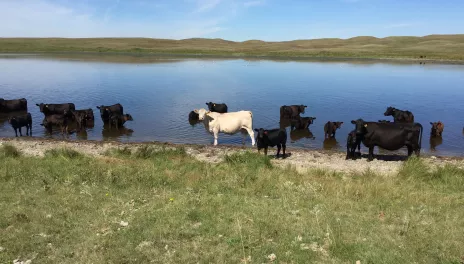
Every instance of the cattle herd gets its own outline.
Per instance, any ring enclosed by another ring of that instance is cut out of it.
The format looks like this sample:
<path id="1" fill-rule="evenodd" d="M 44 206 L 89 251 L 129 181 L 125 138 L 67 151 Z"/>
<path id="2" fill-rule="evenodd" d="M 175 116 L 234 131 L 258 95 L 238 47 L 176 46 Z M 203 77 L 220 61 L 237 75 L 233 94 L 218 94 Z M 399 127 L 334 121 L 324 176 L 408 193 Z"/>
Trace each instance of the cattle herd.
<path id="1" fill-rule="evenodd" d="M 282 150 L 282 157 L 286 158 L 287 126 L 291 127 L 291 133 L 295 130 L 307 130 L 317 117 L 302 117 L 307 107 L 306 105 L 285 105 L 280 107 L 280 127 L 275 129 L 253 128 L 253 115 L 251 111 L 228 112 L 227 104 L 208 102 L 208 110 L 203 108 L 194 110 L 189 113 L 189 123 L 203 123 L 207 131 L 214 136 L 214 145 L 218 144 L 218 133 L 230 134 L 243 133 L 243 143 L 247 135 L 249 135 L 253 145 L 257 145 L 258 152 L 263 149 L 266 156 L 268 148 L 277 146 L 277 158 Z M 400 110 L 393 107 L 388 107 L 383 116 L 392 116 L 394 120 L 379 120 L 375 122 L 366 121 L 359 119 L 351 121 L 355 128 L 347 135 L 347 152 L 346 159 L 356 159 L 360 154 L 361 143 L 369 149 L 368 161 L 373 160 L 374 146 L 393 151 L 407 146 L 409 157 L 413 153 L 420 155 L 423 128 L 421 124 L 414 122 L 414 115 L 409 111 Z M 60 129 L 62 134 L 70 134 L 69 125 L 74 123 L 78 131 L 87 129 L 89 123 L 94 121 L 93 109 L 76 110 L 73 103 L 52 104 L 46 103 L 35 104 L 45 116 L 41 124 L 51 135 L 53 127 Z M 0 98 L 0 114 L 16 113 L 8 116 L 8 121 L 18 137 L 17 131 L 22 136 L 22 127 L 26 127 L 26 135 L 32 135 L 32 118 L 25 98 L 9 100 Z M 100 112 L 101 120 L 112 129 L 119 129 L 125 122 L 134 120 L 130 114 L 124 114 L 123 106 L 119 103 L 112 105 L 101 105 L 96 107 Z M 324 124 L 325 138 L 335 138 L 336 132 L 344 122 L 340 121 L 329 121 Z M 444 124 L 440 121 L 431 123 L 431 137 L 441 137 L 444 129 Z"/>
<path id="2" fill-rule="evenodd" d="M 69 126 L 74 123 L 78 132 L 90 126 L 88 125 L 94 122 L 94 114 L 92 109 L 88 109 L 76 110 L 75 105 L 71 103 L 53 104 L 41 103 L 36 105 L 44 116 L 41 124 L 51 135 L 53 127 L 59 128 L 62 134 L 70 134 Z M 26 127 L 26 135 L 32 135 L 32 119 L 31 115 L 28 111 L 28 107 L 27 100 L 24 98 L 11 100 L 5 100 L 0 98 L 0 114 L 17 113 L 13 115 L 8 116 L 8 122 L 13 128 L 17 137 L 19 132 L 20 136 L 22 136 L 22 127 Z M 104 124 L 108 125 L 111 130 L 114 126 L 118 130 L 125 122 L 134 120 L 130 114 L 124 114 L 122 104 L 117 104 L 105 106 L 105 105 L 95 107 L 100 110 L 101 118 Z M 16 114 L 21 112 L 25 114 Z"/>

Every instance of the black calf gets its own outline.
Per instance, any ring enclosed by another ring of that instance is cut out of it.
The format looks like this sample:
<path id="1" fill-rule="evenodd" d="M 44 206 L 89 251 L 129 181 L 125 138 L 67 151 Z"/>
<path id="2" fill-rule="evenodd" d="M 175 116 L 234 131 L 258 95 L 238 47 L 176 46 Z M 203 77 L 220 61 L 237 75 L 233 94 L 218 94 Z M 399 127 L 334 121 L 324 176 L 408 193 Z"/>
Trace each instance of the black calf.
<path id="1" fill-rule="evenodd" d="M 264 149 L 264 154 L 267 155 L 267 150 L 269 146 L 273 147 L 277 145 L 277 153 L 276 157 L 278 158 L 280 153 L 281 147 L 283 151 L 283 158 L 285 158 L 286 143 L 287 139 L 287 134 L 285 129 L 277 129 L 265 130 L 262 128 L 259 129 L 254 129 L 257 133 L 258 134 L 256 139 L 258 151 L 259 153 L 261 149 Z"/>
<path id="2" fill-rule="evenodd" d="M 8 119 L 9 125 L 10 123 L 15 132 L 16 137 L 18 137 L 17 132 L 17 131 L 19 128 L 20 136 L 22 136 L 22 130 L 21 128 L 25 126 L 26 128 L 26 135 L 29 136 L 29 130 L 32 137 L 32 118 L 30 113 L 25 114 L 27 115 L 21 116 L 17 116 L 11 117 Z"/>

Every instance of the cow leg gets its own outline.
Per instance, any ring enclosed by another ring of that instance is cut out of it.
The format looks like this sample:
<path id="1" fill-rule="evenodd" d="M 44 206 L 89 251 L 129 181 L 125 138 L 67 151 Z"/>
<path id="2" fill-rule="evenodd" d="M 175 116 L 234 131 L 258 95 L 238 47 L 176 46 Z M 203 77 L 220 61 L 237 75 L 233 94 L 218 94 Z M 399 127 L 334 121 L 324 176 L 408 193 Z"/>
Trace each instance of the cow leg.
<path id="1" fill-rule="evenodd" d="M 15 133 L 16 137 L 18 137 L 17 132 L 17 128 L 14 128 Z"/>
<path id="2" fill-rule="evenodd" d="M 214 145 L 215 147 L 218 143 L 218 134 L 219 132 L 216 128 L 213 132 L 214 138 Z"/>
<path id="3" fill-rule="evenodd" d="M 249 128 L 246 128 L 247 131 L 252 141 L 252 146 L 256 145 L 255 144 L 255 141 L 253 129 Z"/>
<path id="4" fill-rule="evenodd" d="M 286 153 L 285 155 L 286 149 L 286 144 L 282 144 L 283 156 L 282 158 L 285 159 L 286 157 Z"/>
<path id="5" fill-rule="evenodd" d="M 412 155 L 413 151 L 413 149 L 411 145 L 409 145 L 408 147 L 407 145 L 408 153 L 408 157 Z"/>
<path id="6" fill-rule="evenodd" d="M 373 155 L 374 149 L 373 145 L 372 147 L 369 147 L 369 152 L 368 161 L 372 161 L 374 158 L 374 153 Z"/>
<path id="7" fill-rule="evenodd" d="M 22 127 L 19 127 L 20 136 L 22 137 Z"/>
<path id="8" fill-rule="evenodd" d="M 351 150 L 350 146 L 347 144 L 347 151 L 346 158 L 344 159 L 348 160 L 350 158 Z"/>
<path id="9" fill-rule="evenodd" d="M 264 150 L 264 155 L 267 156 L 267 153 L 268 147 L 265 147 Z"/>
<path id="10" fill-rule="evenodd" d="M 29 127 L 30 132 L 30 136 L 32 136 L 32 124 L 30 124 Z"/>
<path id="11" fill-rule="evenodd" d="M 281 144 L 277 144 L 277 153 L 276 158 L 278 158 L 280 154 L 281 148 Z"/>

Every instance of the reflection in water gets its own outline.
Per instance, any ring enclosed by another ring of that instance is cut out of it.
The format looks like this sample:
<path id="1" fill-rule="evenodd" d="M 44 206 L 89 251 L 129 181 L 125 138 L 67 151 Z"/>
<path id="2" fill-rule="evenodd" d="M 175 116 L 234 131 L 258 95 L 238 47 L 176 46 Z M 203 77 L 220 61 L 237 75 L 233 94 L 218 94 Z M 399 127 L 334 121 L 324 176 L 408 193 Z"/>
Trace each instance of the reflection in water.
<path id="1" fill-rule="evenodd" d="M 280 123 L 280 127 L 281 129 L 285 129 L 287 127 L 291 126 L 291 122 L 290 119 L 285 118 L 281 118 L 279 122 Z"/>
<path id="2" fill-rule="evenodd" d="M 86 140 L 88 139 L 88 135 L 86 130 L 84 129 L 82 129 L 82 130 L 76 133 L 76 138 L 82 140 Z"/>
<path id="3" fill-rule="evenodd" d="M 118 139 L 123 136 L 131 136 L 134 131 L 134 130 L 126 128 L 125 126 L 120 126 L 119 129 L 115 129 L 115 128 L 110 129 L 108 124 L 104 124 L 102 131 L 102 136 L 104 140 Z"/>
<path id="4" fill-rule="evenodd" d="M 315 138 L 312 132 L 308 129 L 295 129 L 290 131 L 290 138 L 292 143 L 293 143 L 304 138 L 306 138 L 314 140 Z"/>
<path id="5" fill-rule="evenodd" d="M 443 138 L 441 137 L 430 137 L 430 150 L 432 151 L 436 151 L 436 147 L 442 144 L 443 142 Z"/>
<path id="6" fill-rule="evenodd" d="M 331 137 L 324 139 L 323 144 L 323 148 L 326 150 L 330 150 L 335 149 L 335 150 L 340 148 L 340 146 L 336 138 L 329 138 Z"/>

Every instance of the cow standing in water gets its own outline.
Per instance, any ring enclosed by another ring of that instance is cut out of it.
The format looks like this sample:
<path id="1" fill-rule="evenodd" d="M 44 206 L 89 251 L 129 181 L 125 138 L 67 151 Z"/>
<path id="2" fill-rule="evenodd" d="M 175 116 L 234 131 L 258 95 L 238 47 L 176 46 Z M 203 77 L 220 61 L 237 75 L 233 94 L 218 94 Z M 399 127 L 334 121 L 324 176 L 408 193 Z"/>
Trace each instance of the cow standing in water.
<path id="1" fill-rule="evenodd" d="M 32 117 L 30 113 L 25 114 L 27 115 L 9 117 L 8 121 L 9 123 L 13 128 L 15 132 L 16 137 L 18 137 L 17 130 L 19 129 L 20 136 L 22 136 L 22 127 L 26 126 L 26 135 L 29 136 L 29 130 L 32 137 Z"/>
<path id="2" fill-rule="evenodd" d="M 431 126 L 432 124 L 431 131 L 431 137 L 441 137 L 444 130 L 444 124 L 440 121 L 436 122 L 430 122 Z"/>
<path id="3" fill-rule="evenodd" d="M 328 137 L 334 138 L 336 133 L 336 130 L 340 128 L 343 123 L 344 122 L 334 122 L 328 121 L 324 126 L 325 138 L 330 138 Z"/>
<path id="4" fill-rule="evenodd" d="M 393 116 L 394 120 L 394 122 L 399 123 L 414 123 L 414 116 L 411 111 L 406 111 L 400 110 L 390 106 L 391 107 L 388 107 L 384 114 L 384 116 Z"/>
<path id="5" fill-rule="evenodd" d="M 6 100 L 2 98 L 0 98 L 0 114 L 3 113 L 16 112 L 23 111 L 27 111 L 27 101 L 25 98 L 9 100 Z"/>
<path id="6" fill-rule="evenodd" d="M 98 108 L 100 111 L 101 118 L 104 124 L 108 123 L 112 114 L 117 114 L 122 115 L 124 114 L 123 107 L 121 104 L 117 103 L 118 104 L 110 105 L 106 105 L 97 106 L 97 110 Z"/>
<path id="7" fill-rule="evenodd" d="M 35 105 L 38 106 L 40 110 L 44 115 L 45 116 L 47 116 L 55 114 L 61 115 L 62 114 L 66 111 L 71 111 L 69 112 L 75 111 L 75 106 L 73 103 L 53 104 L 48 104 L 41 103 Z"/>
<path id="8" fill-rule="evenodd" d="M 198 110 L 196 109 L 193 111 L 199 115 L 199 120 L 203 121 L 206 130 L 214 136 L 214 145 L 218 144 L 218 133 L 231 134 L 235 134 L 241 132 L 243 136 L 243 144 L 247 132 L 252 140 L 252 144 L 254 147 L 255 143 L 254 133 L 252 127 L 252 111 L 243 111 L 224 113 L 219 113 L 208 111 L 202 108 Z"/>
<path id="9" fill-rule="evenodd" d="M 306 105 L 291 105 L 289 106 L 285 105 L 280 107 L 280 118 L 282 119 L 286 118 L 291 119 L 295 119 L 295 118 L 300 116 L 300 114 L 304 114 L 307 107 Z"/>
<path id="10" fill-rule="evenodd" d="M 226 113 L 228 112 L 228 108 L 226 104 L 220 103 L 216 103 L 210 102 L 205 104 L 208 106 L 209 111 L 213 112 L 222 113 Z"/>
<path id="11" fill-rule="evenodd" d="M 277 146 L 277 151 L 276 158 L 278 158 L 282 148 L 283 153 L 283 158 L 285 158 L 285 152 L 286 148 L 287 136 L 286 129 L 276 129 L 266 130 L 261 128 L 259 129 L 254 129 L 258 134 L 256 140 L 258 151 L 259 153 L 261 149 L 264 149 L 264 154 L 267 156 L 268 147 L 272 147 Z"/>
<path id="12" fill-rule="evenodd" d="M 372 161 L 374 157 L 373 151 L 375 146 L 377 146 L 386 150 L 393 151 L 397 150 L 405 146 L 408 148 L 408 156 L 411 156 L 414 151 L 418 157 L 420 154 L 423 129 L 422 124 L 416 123 L 409 124 L 403 123 L 389 123 L 367 122 L 361 119 L 353 120 L 350 123 L 355 124 L 356 136 L 361 138 L 364 145 L 369 148 L 369 156 L 368 160 Z"/>

